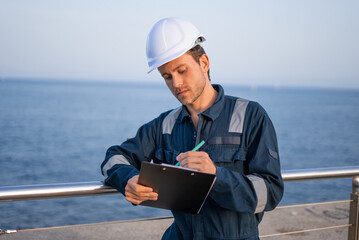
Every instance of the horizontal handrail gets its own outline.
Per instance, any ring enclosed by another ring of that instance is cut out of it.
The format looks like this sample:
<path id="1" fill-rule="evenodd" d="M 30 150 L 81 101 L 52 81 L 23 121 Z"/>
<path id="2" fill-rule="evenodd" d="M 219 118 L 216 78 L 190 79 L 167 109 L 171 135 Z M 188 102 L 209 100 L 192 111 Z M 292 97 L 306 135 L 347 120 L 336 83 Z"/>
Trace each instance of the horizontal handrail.
<path id="1" fill-rule="evenodd" d="M 347 178 L 352 177 L 359 176 L 359 166 L 351 166 L 347 167 L 340 167 L 324 168 L 304 169 L 294 170 L 290 170 L 282 171 L 282 176 L 284 181 L 287 182 L 298 181 L 317 180 L 324 179 L 343 178 Z"/>
<path id="2" fill-rule="evenodd" d="M 94 181 L 92 182 L 66 183 L 34 185 L 10 186 L 0 187 L 0 202 L 45 199 L 70 197 L 91 196 L 113 194 L 120 194 L 117 190 L 109 186 L 105 185 L 100 181 Z M 313 169 L 290 170 L 282 171 L 282 177 L 285 182 L 300 181 L 325 179 L 338 178 L 345 178 L 359 176 L 359 166 L 353 166 L 351 167 L 319 168 Z"/>
<path id="3" fill-rule="evenodd" d="M 91 182 L 64 183 L 52 184 L 46 184 L 14 186 L 10 186 L 0 187 L 0 202 L 9 201 L 18 201 L 27 200 L 46 199 L 57 198 L 72 197 L 91 196 L 111 194 L 118 194 L 119 192 L 115 189 L 109 186 L 105 185 L 100 181 L 95 181 Z"/>

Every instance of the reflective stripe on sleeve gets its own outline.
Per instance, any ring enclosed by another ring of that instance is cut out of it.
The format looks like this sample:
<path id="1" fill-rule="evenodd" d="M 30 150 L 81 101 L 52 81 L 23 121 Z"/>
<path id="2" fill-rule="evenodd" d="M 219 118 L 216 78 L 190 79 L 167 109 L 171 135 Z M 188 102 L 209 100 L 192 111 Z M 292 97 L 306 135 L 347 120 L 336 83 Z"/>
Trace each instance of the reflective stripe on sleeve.
<path id="1" fill-rule="evenodd" d="M 182 107 L 179 107 L 173 110 L 167 115 L 163 121 L 162 126 L 162 133 L 165 134 L 171 134 L 176 121 L 182 109 Z"/>
<path id="2" fill-rule="evenodd" d="M 231 120 L 229 127 L 229 132 L 240 133 L 244 132 L 243 131 L 243 127 L 246 110 L 247 106 L 249 102 L 248 100 L 240 99 L 241 98 L 237 99 L 232 115 Z"/>
<path id="3" fill-rule="evenodd" d="M 113 155 L 104 166 L 102 169 L 103 174 L 105 177 L 106 178 L 108 177 L 107 172 L 110 169 L 115 165 L 118 164 L 123 164 L 130 165 L 129 161 L 122 155 Z"/>
<path id="4" fill-rule="evenodd" d="M 257 205 L 255 211 L 255 213 L 259 213 L 264 211 L 267 201 L 267 188 L 265 183 L 263 179 L 259 177 L 253 175 L 249 175 L 247 176 L 252 183 L 257 197 Z"/>

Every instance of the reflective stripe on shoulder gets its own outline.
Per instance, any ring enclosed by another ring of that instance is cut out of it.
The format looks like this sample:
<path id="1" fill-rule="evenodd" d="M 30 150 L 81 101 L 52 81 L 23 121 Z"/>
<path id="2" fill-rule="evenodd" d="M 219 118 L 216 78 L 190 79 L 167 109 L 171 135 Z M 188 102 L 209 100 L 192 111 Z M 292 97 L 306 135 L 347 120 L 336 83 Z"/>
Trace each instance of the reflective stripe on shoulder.
<path id="1" fill-rule="evenodd" d="M 173 110 L 167 115 L 163 121 L 162 126 L 162 133 L 165 134 L 171 134 L 176 121 L 182 109 L 182 106 Z"/>
<path id="2" fill-rule="evenodd" d="M 247 106 L 249 102 L 248 100 L 242 99 L 238 98 L 240 99 L 237 99 L 232 115 L 231 120 L 229 127 L 229 132 L 239 133 L 243 133 L 243 127 L 246 110 Z"/>
<path id="3" fill-rule="evenodd" d="M 257 197 L 257 205 L 255 211 L 255 213 L 259 213 L 264 211 L 267 201 L 267 188 L 265 183 L 263 179 L 257 176 L 253 175 L 249 175 L 247 176 L 252 183 Z"/>
<path id="4" fill-rule="evenodd" d="M 105 177 L 106 178 L 108 177 L 107 172 L 110 169 L 115 165 L 118 164 L 123 164 L 130 165 L 129 161 L 122 155 L 113 155 L 104 166 L 102 169 L 103 174 Z"/>

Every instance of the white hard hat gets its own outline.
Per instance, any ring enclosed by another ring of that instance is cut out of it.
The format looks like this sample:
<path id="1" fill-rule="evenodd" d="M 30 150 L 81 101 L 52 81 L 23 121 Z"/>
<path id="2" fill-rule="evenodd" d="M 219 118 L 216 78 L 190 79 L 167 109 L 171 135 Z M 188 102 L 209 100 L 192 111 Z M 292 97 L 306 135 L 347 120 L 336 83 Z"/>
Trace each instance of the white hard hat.
<path id="1" fill-rule="evenodd" d="M 149 69 L 148 73 L 160 66 L 179 57 L 185 53 L 197 44 L 206 40 L 196 27 L 191 23 L 185 20 L 171 17 L 162 19 L 155 24 L 149 33 L 147 39 L 146 48 L 146 52 L 148 61 Z"/>

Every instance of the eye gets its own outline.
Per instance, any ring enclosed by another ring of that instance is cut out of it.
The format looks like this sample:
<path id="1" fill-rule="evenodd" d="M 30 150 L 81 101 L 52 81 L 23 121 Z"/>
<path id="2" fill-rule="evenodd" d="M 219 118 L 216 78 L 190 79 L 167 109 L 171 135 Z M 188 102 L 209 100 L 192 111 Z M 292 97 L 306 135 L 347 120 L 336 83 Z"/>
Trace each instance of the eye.
<path id="1" fill-rule="evenodd" d="M 172 79 L 172 75 L 166 74 L 162 76 L 164 79 L 164 80 L 168 81 Z"/>
<path id="2" fill-rule="evenodd" d="M 184 68 L 180 68 L 178 69 L 178 73 L 182 74 L 186 72 L 187 70 L 187 69 L 183 67 Z"/>

